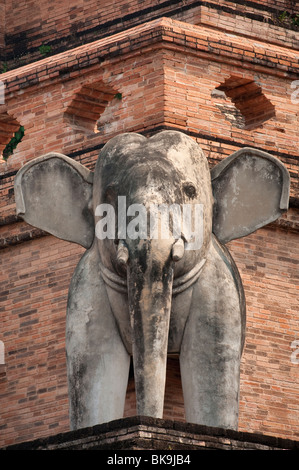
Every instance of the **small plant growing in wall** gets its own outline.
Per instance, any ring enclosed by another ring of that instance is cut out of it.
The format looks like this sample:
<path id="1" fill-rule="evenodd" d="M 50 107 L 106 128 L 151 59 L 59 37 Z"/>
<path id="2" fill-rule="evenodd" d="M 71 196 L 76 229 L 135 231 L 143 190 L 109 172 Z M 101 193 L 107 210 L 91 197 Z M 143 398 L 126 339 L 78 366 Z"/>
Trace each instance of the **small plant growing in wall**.
<path id="1" fill-rule="evenodd" d="M 292 18 L 292 21 L 294 25 L 299 27 L 299 13 L 295 14 Z"/>
<path id="2" fill-rule="evenodd" d="M 52 47 L 50 45 L 46 45 L 44 44 L 39 47 L 39 51 L 42 55 L 46 57 L 46 56 L 50 55 L 52 51 Z"/>
<path id="3" fill-rule="evenodd" d="M 292 29 L 298 29 L 299 27 L 299 13 L 295 12 L 290 12 L 286 10 L 282 12 L 281 12 L 276 19 L 276 22 L 274 19 L 274 23 L 278 24 L 279 26 L 292 27 Z"/>
<path id="4" fill-rule="evenodd" d="M 13 137 L 10 141 L 6 146 L 3 152 L 3 158 L 6 162 L 9 157 L 9 156 L 13 154 L 14 151 L 18 145 L 21 141 L 25 134 L 25 131 L 24 126 L 20 126 L 20 128 L 15 133 Z"/>
<path id="5" fill-rule="evenodd" d="M 7 62 L 3 62 L 5 63 L 2 63 L 0 70 L 0 74 L 4 73 L 8 71 L 8 66 Z"/>

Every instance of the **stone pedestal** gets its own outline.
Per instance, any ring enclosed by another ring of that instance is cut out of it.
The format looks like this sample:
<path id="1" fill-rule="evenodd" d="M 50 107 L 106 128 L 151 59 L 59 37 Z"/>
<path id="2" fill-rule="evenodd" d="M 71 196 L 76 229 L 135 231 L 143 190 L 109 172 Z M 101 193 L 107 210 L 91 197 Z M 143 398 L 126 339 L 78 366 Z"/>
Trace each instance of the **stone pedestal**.
<path id="1" fill-rule="evenodd" d="M 45 438 L 18 444 L 7 447 L 3 450 L 98 450 L 112 451 L 107 457 L 113 459 L 112 463 L 122 463 L 116 460 L 122 455 L 121 451 L 135 451 L 146 450 L 151 452 L 156 451 L 161 455 L 160 451 L 177 454 L 181 452 L 186 458 L 186 452 L 205 450 L 299 450 L 299 441 L 295 441 L 268 436 L 234 431 L 179 422 L 169 421 L 145 417 L 129 417 L 88 428 L 55 435 Z"/>

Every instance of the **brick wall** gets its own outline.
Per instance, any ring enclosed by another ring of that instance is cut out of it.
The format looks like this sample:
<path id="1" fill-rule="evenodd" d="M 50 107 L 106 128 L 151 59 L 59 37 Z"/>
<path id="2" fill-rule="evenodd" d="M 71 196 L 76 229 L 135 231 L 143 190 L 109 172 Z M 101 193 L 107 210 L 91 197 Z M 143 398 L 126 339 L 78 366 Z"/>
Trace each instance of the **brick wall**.
<path id="1" fill-rule="evenodd" d="M 216 135 L 212 122 L 220 122 L 222 140 L 226 139 L 234 145 L 235 139 L 240 144 L 258 145 L 268 150 L 296 152 L 298 116 L 296 104 L 291 101 L 291 82 L 297 78 L 296 70 L 298 59 L 296 52 L 248 39 L 245 48 L 241 40 L 228 34 L 169 20 L 158 20 L 141 27 L 133 28 L 129 33 L 121 33 L 110 39 L 105 39 L 69 52 L 20 68 L 16 74 L 14 70 L 2 75 L 10 102 L 10 116 L 26 127 L 27 131 L 18 151 L 18 156 L 8 163 L 8 168 L 12 169 L 15 161 L 17 165 L 25 158 L 31 159 L 30 149 L 23 152 L 24 145 L 34 136 L 35 146 L 31 148 L 35 155 L 43 150 L 45 141 L 37 139 L 47 126 L 65 121 L 64 115 L 72 101 L 85 83 L 103 83 L 122 95 L 121 104 L 118 108 L 108 134 L 88 135 L 88 142 L 101 142 L 123 128 L 140 131 L 163 122 L 177 125 L 189 132 L 208 133 L 212 136 Z M 212 95 L 213 91 L 232 76 L 253 81 L 262 89 L 263 94 L 274 106 L 277 119 L 268 121 L 262 130 L 246 132 L 235 129 L 216 106 L 223 101 Z M 78 141 L 60 134 L 53 136 L 56 145 L 66 151 L 78 150 Z M 159 53 L 161 35 L 166 52 Z M 157 113 L 157 104 L 164 116 L 153 118 Z M 128 58 L 125 65 L 120 58 L 125 53 Z M 87 147 L 85 137 L 79 147 Z M 165 107 L 160 97 L 165 92 Z M 174 96 L 178 107 L 171 106 Z M 191 106 L 193 102 L 198 103 L 197 108 Z M 146 46 L 150 40 L 151 50 Z M 64 123 L 63 128 L 71 127 Z"/>
<path id="2" fill-rule="evenodd" d="M 258 432 L 265 434 L 292 436 L 298 440 L 299 435 L 297 427 L 299 408 L 298 398 L 299 386 L 299 370 L 298 363 L 292 362 L 292 342 L 298 339 L 299 331 L 298 286 L 298 268 L 299 262 L 298 239 L 298 232 L 285 231 L 277 229 L 262 229 L 242 240 L 231 242 L 231 251 L 238 266 L 244 284 L 247 306 L 247 320 L 246 341 L 242 363 L 240 412 L 239 430 Z"/>
<path id="3" fill-rule="evenodd" d="M 254 33 L 244 41 L 241 37 L 203 25 L 194 25 L 162 18 L 57 55 L 9 71 L 1 76 L 6 85 L 6 103 L 0 107 L 1 152 L 14 131 L 6 124 L 25 127 L 25 136 L 12 156 L 0 163 L 1 182 L 0 219 L 0 339 L 5 345 L 5 368 L 0 369 L 0 446 L 51 435 L 69 429 L 64 343 L 64 330 L 67 295 L 70 278 L 83 251 L 80 247 L 56 239 L 16 219 L 13 183 L 16 172 L 26 161 L 53 150 L 66 154 L 92 169 L 102 145 L 111 137 L 119 132 L 134 131 L 150 134 L 165 128 L 179 129 L 191 135 L 205 151 L 211 167 L 223 158 L 244 146 L 252 146 L 268 151 L 286 164 L 291 176 L 291 210 L 276 223 L 241 240 L 231 242 L 230 247 L 241 273 L 247 297 L 247 337 L 242 363 L 240 414 L 240 430 L 262 433 L 299 440 L 299 416 L 298 401 L 299 365 L 291 361 L 292 344 L 298 337 L 298 216 L 298 106 L 291 101 L 291 83 L 298 78 L 298 55 L 296 50 L 260 40 Z M 234 81 L 239 87 L 249 83 L 273 112 L 263 123 L 258 121 L 250 128 L 243 126 L 240 114 L 246 113 L 237 100 L 222 94 Z M 165 417 L 177 420 L 185 419 L 177 358 L 171 358 L 168 363 Z M 98 104 L 98 119 L 80 105 L 80 112 L 75 112 L 74 102 L 92 96 Z M 134 385 L 131 378 L 128 387 L 125 416 L 135 415 Z M 96 123 L 99 132 L 93 132 L 90 121 Z M 250 19 L 252 28 L 258 19 Z"/>
<path id="4" fill-rule="evenodd" d="M 285 23 L 283 28 L 277 27 L 277 19 L 282 11 L 294 12 L 296 9 L 292 0 L 280 1 L 247 1 L 242 0 L 234 1 L 210 1 L 187 0 L 183 2 L 179 0 L 171 1 L 144 0 L 140 2 L 136 0 L 121 0 L 117 2 L 112 2 L 92 0 L 74 0 L 67 2 L 54 1 L 50 3 L 44 0 L 37 2 L 33 0 L 29 2 L 17 2 L 13 0 L 6 0 L 6 47 L 2 58 L 9 61 L 11 68 L 43 56 L 39 48 L 44 45 L 51 46 L 50 53 L 60 52 L 65 49 L 69 49 L 141 24 L 156 18 L 168 16 L 193 24 L 207 24 L 215 28 L 223 29 L 250 35 L 277 42 L 283 45 L 292 45 L 296 40 L 289 25 Z"/>
<path id="5" fill-rule="evenodd" d="M 9 174 L 17 170 L 21 164 L 33 157 L 55 149 L 88 161 L 92 165 L 89 155 L 90 148 L 94 159 L 101 145 L 116 133 L 124 131 L 148 132 L 162 125 L 173 126 L 189 133 L 202 145 L 213 163 L 242 146 L 252 146 L 261 148 L 279 157 L 288 167 L 292 180 L 291 197 L 298 195 L 297 161 L 298 135 L 298 105 L 291 100 L 292 89 L 291 84 L 297 78 L 296 69 L 298 62 L 297 53 L 277 46 L 248 39 L 244 47 L 240 38 L 225 33 L 164 19 L 148 23 L 144 26 L 133 28 L 129 33 L 121 33 L 109 39 L 103 39 L 70 52 L 66 52 L 33 64 L 2 74 L 6 87 L 6 95 L 9 102 L 9 113 L 4 106 L 2 117 L 25 127 L 25 135 L 14 157 L 0 167 L 3 172 Z M 271 106 L 275 115 L 260 125 L 259 121 L 249 129 L 237 127 L 228 118 L 228 114 L 237 110 L 238 104 L 228 97 L 221 98 L 213 92 L 230 80 L 245 80 L 251 82 Z M 97 87 L 99 93 L 109 86 L 111 98 L 99 118 L 98 133 L 71 124 L 69 113 L 73 102 L 84 86 Z M 0 152 L 14 133 L 8 131 L 0 147 Z M 121 100 L 112 99 L 114 91 L 121 94 Z M 3 198 L 4 212 L 12 209 Z"/>
<path id="6" fill-rule="evenodd" d="M 74 261 L 74 248 L 50 238 L 46 237 L 12 248 L 8 248 L 1 253 L 1 265 L 3 269 L 1 277 L 1 289 L 2 293 L 1 312 L 3 323 L 1 330 L 1 336 L 4 340 L 7 369 L 5 375 L 1 377 L 1 437 L 12 441 L 17 436 L 42 435 L 55 432 L 56 429 L 69 430 L 67 410 L 68 402 L 65 375 L 65 359 L 64 348 L 66 295 Z"/>

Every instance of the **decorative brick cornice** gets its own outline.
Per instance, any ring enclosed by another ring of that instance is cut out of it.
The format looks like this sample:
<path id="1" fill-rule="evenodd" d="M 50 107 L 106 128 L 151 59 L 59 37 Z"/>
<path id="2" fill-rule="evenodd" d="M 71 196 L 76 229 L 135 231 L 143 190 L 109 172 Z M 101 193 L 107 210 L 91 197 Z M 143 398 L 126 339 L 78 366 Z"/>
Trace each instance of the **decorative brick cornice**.
<path id="1" fill-rule="evenodd" d="M 277 26 L 271 17 L 277 18 L 283 9 L 284 5 L 282 1 L 272 2 L 262 2 L 246 0 L 239 0 L 224 2 L 219 2 L 195 0 L 187 0 L 183 3 L 179 0 L 167 0 L 160 2 L 153 2 L 153 4 L 121 16 L 117 16 L 92 26 L 86 26 L 74 35 L 71 29 L 67 35 L 55 37 L 46 37 L 47 43 L 56 53 L 71 49 L 79 44 L 90 42 L 96 38 L 100 39 L 142 24 L 148 20 L 149 16 L 153 19 L 157 19 L 163 16 L 167 17 L 171 17 L 192 11 L 198 11 L 203 8 L 216 12 L 220 15 L 224 13 L 236 17 L 245 18 L 261 23 L 263 27 L 266 24 Z M 39 55 L 38 47 L 31 44 L 42 44 L 45 40 L 45 33 L 40 29 L 36 27 L 36 31 L 27 37 L 27 31 L 22 30 L 15 33 L 5 35 L 5 42 L 8 50 L 0 60 L 13 61 L 19 55 L 27 61 L 36 60 L 36 55 Z M 283 24 L 281 29 L 287 30 L 291 33 L 291 25 Z M 244 31 L 245 36 L 248 31 Z M 32 45 L 28 47 L 28 42 Z"/>
<path id="2" fill-rule="evenodd" d="M 65 80 L 72 78 L 72 75 L 79 71 L 82 73 L 85 69 L 102 64 L 107 60 L 118 59 L 124 55 L 133 54 L 139 54 L 141 49 L 145 52 L 154 48 L 163 48 L 179 50 L 224 63 L 241 64 L 243 68 L 294 79 L 298 76 L 298 54 L 294 51 L 282 47 L 260 42 L 247 38 L 246 42 L 240 37 L 220 31 L 216 31 L 205 27 L 197 26 L 166 18 L 162 18 L 131 29 L 71 50 L 2 74 L 1 79 L 6 85 L 6 93 L 13 93 L 41 83 L 45 84 L 50 82 L 54 79 Z"/>

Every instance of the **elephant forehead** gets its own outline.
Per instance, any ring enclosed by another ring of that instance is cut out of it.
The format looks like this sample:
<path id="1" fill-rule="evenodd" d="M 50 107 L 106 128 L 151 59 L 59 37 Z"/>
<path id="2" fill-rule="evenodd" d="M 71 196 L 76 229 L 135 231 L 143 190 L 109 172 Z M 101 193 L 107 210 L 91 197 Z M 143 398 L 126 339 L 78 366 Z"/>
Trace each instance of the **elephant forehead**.
<path id="1" fill-rule="evenodd" d="M 208 169 L 207 160 L 201 148 L 192 138 L 181 132 L 177 131 L 164 131 L 150 138 L 147 143 L 147 147 L 158 149 L 163 152 L 165 156 L 176 168 L 180 170 L 182 174 L 194 174 L 198 175 L 198 172 L 206 172 Z"/>
<path id="2" fill-rule="evenodd" d="M 99 171 L 105 174 L 105 179 L 111 180 L 125 172 L 136 171 L 138 165 L 142 164 L 149 169 L 160 167 L 160 175 L 172 177 L 175 169 L 180 175 L 182 179 L 190 179 L 194 181 L 204 181 L 209 175 L 209 171 L 207 161 L 203 152 L 196 142 L 191 138 L 184 134 L 178 131 L 163 131 L 147 139 L 139 134 L 133 133 L 122 134 L 112 139 L 104 147 L 100 155 L 99 162 Z"/>
<path id="3" fill-rule="evenodd" d="M 106 193 L 109 188 L 113 188 L 114 195 L 125 195 L 131 198 L 131 203 L 144 201 L 143 203 L 153 199 L 159 202 L 166 202 L 171 203 L 175 201 L 179 202 L 182 198 L 181 183 L 183 179 L 181 174 L 171 163 L 158 157 L 156 158 L 148 158 L 136 160 L 131 159 L 131 165 L 127 164 L 125 168 L 123 167 L 118 170 L 113 171 L 109 171 L 109 177 L 104 173 L 104 177 L 102 183 L 102 194 Z"/>

